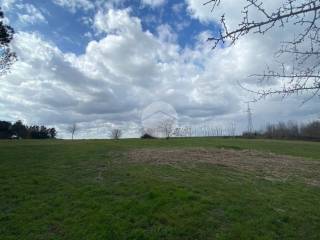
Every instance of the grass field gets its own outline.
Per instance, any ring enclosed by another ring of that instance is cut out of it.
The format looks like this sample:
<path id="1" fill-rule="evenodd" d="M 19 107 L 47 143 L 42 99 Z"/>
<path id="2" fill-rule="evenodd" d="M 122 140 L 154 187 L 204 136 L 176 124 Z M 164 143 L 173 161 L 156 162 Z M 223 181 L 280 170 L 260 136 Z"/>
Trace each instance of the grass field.
<path id="1" fill-rule="evenodd" d="M 101 239 L 320 239 L 320 143 L 292 141 L 251 140 L 215 138 L 195 138 L 189 139 L 154 140 L 86 141 L 0 141 L 0 240 L 17 239 L 21 240 L 54 239 L 96 240 Z"/>

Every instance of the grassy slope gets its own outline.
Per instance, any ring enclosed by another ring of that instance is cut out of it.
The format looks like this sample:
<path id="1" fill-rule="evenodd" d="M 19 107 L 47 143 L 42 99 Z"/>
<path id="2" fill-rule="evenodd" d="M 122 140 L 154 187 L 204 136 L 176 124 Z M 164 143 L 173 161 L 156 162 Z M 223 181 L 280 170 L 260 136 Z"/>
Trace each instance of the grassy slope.
<path id="1" fill-rule="evenodd" d="M 195 168 L 181 165 L 179 169 L 168 165 L 159 166 L 153 165 L 126 164 L 124 158 L 116 153 L 127 149 L 141 147 L 218 147 L 240 149 L 248 148 L 316 159 L 320 159 L 320 143 L 255 140 L 229 139 L 211 139 L 200 138 L 196 139 L 155 140 L 149 141 L 136 140 L 110 141 L 0 141 L 0 239 L 164 239 L 320 239 L 320 189 L 293 182 L 274 182 L 256 178 L 253 174 L 240 172 L 220 166 L 200 164 Z"/>

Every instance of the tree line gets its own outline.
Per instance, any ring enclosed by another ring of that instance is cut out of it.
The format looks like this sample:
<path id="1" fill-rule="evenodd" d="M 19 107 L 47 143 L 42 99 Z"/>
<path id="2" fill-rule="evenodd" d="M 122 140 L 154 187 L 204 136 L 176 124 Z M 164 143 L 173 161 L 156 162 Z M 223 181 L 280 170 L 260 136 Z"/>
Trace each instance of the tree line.
<path id="1" fill-rule="evenodd" d="M 55 128 L 48 128 L 44 126 L 40 126 L 36 125 L 28 126 L 24 124 L 23 123 L 23 122 L 19 120 L 13 124 L 11 122 L 5 121 L 0 121 L 0 139 L 20 138 L 25 139 L 53 139 L 57 136 L 57 132 Z"/>
<path id="2" fill-rule="evenodd" d="M 303 124 L 299 124 L 295 122 L 291 121 L 287 122 L 281 122 L 274 124 L 267 124 L 266 128 L 263 130 L 259 132 L 255 132 L 250 134 L 245 132 L 243 135 L 245 137 L 259 137 L 275 139 L 290 139 L 313 140 L 320 140 L 320 121 L 316 120 L 308 123 Z"/>

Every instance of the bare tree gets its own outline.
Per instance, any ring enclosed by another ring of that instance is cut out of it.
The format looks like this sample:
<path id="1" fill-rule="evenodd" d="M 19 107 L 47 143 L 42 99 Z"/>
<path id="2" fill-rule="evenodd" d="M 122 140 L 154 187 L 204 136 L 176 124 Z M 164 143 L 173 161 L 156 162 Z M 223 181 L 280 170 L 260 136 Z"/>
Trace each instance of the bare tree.
<path id="1" fill-rule="evenodd" d="M 221 16 L 222 29 L 217 37 L 212 37 L 208 39 L 214 43 L 214 48 L 221 44 L 226 45 L 232 45 L 240 38 L 250 33 L 264 34 L 275 27 L 287 28 L 290 23 L 301 28 L 301 31 L 295 34 L 291 41 L 282 43 L 281 49 L 277 53 L 277 57 L 286 56 L 292 58 L 292 66 L 288 67 L 288 63 L 283 63 L 279 60 L 279 70 L 267 68 L 263 73 L 252 75 L 262 81 L 282 79 L 285 83 L 281 89 L 266 89 L 255 91 L 246 89 L 260 96 L 256 100 L 263 98 L 269 95 L 279 94 L 284 97 L 294 93 L 311 92 L 313 97 L 319 95 L 320 87 L 320 28 L 319 24 L 320 16 L 320 0 L 281 0 L 278 8 L 271 11 L 266 8 L 262 0 L 241 0 L 247 3 L 243 9 L 238 9 L 243 13 L 243 17 L 235 29 L 229 29 L 225 15 Z M 211 5 L 213 11 L 223 4 L 224 0 L 209 0 L 203 5 Z"/>
<path id="2" fill-rule="evenodd" d="M 110 138 L 116 140 L 120 139 L 122 135 L 122 130 L 118 129 L 112 129 L 110 133 Z"/>
<path id="3" fill-rule="evenodd" d="M 170 118 L 166 118 L 168 119 L 163 119 L 163 121 L 161 121 L 158 127 L 158 129 L 163 136 L 167 139 L 168 139 L 173 136 L 173 135 L 175 128 L 175 120 Z"/>
<path id="4" fill-rule="evenodd" d="M 67 130 L 70 134 L 71 133 L 72 139 L 73 141 L 75 133 L 79 130 L 79 128 L 77 124 L 76 123 L 72 123 L 72 125 L 67 128 Z"/>
<path id="5" fill-rule="evenodd" d="M 214 135 L 218 137 L 221 136 L 223 136 L 223 129 L 221 127 L 217 126 L 216 125 L 214 132 L 216 133 Z"/>
<path id="6" fill-rule="evenodd" d="M 316 120 L 311 122 L 300 125 L 298 123 L 290 121 L 286 123 L 282 122 L 280 122 L 276 124 L 268 124 L 265 129 L 262 132 L 263 135 L 268 138 L 283 139 L 320 139 L 320 121 Z"/>
<path id="7" fill-rule="evenodd" d="M 318 120 L 319 121 L 314 121 L 304 125 L 301 128 L 301 135 L 306 138 L 313 139 L 320 139 L 320 121 Z"/>
<path id="8" fill-rule="evenodd" d="M 226 131 L 228 134 L 228 136 L 235 137 L 236 135 L 236 123 L 234 122 L 232 122 L 229 127 L 228 127 Z"/>

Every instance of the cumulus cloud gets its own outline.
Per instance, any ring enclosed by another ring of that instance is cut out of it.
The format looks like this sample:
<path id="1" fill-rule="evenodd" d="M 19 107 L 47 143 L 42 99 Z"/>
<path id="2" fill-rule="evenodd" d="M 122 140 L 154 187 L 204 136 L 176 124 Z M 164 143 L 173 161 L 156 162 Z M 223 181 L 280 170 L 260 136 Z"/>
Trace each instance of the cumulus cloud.
<path id="1" fill-rule="evenodd" d="M 113 126 L 118 126 L 128 130 L 124 132 L 132 136 L 140 127 L 140 113 L 143 108 L 156 101 L 169 102 L 177 111 L 181 124 L 192 124 L 208 122 L 224 125 L 231 121 L 236 121 L 241 126 L 245 126 L 245 103 L 248 99 L 248 93 L 238 86 L 237 81 L 253 84 L 247 77 L 251 72 L 262 70 L 265 65 L 265 59 L 270 56 L 270 49 L 275 40 L 269 39 L 263 46 L 257 38 L 242 40 L 233 48 L 226 48 L 213 51 L 205 40 L 209 32 L 204 32 L 197 37 L 197 42 L 194 47 L 181 48 L 176 41 L 175 32 L 167 25 L 160 25 L 156 34 L 143 29 L 140 18 L 132 16 L 130 10 L 126 9 L 119 10 L 109 9 L 96 14 L 94 22 L 95 26 L 102 34 L 101 39 L 90 41 L 82 55 L 76 55 L 72 53 L 64 53 L 55 45 L 46 41 L 40 36 L 34 33 L 19 32 L 14 40 L 13 47 L 19 57 L 19 61 L 13 66 L 11 74 L 1 77 L 0 86 L 0 118 L 12 120 L 21 119 L 31 123 L 56 125 L 64 137 L 67 124 L 78 121 L 82 127 L 81 137 L 106 137 L 107 129 Z M 263 111 L 268 112 L 270 117 L 278 117 L 288 118 L 300 113 L 290 113 L 289 109 L 293 109 L 297 100 L 286 103 L 273 102 L 269 103 L 261 102 L 253 108 L 263 117 Z M 285 104 L 287 111 L 272 111 Z M 310 107 L 309 116 L 314 116 L 314 107 Z M 263 124 L 264 120 L 261 116 L 256 124 Z"/>
<path id="2" fill-rule="evenodd" d="M 224 15 L 228 19 L 227 23 L 229 27 L 233 28 L 238 26 L 239 21 L 243 20 L 243 8 L 249 4 L 246 0 L 232 1 L 234 0 L 223 0 L 212 12 L 212 5 L 208 4 L 203 6 L 204 1 L 192 0 L 186 0 L 187 8 L 191 16 L 203 22 L 219 22 L 222 15 Z M 276 9 L 282 6 L 282 1 L 265 0 L 263 2 L 263 6 L 267 11 L 271 11 Z M 255 19 L 261 19 L 265 17 L 264 15 L 257 11 L 253 8 L 250 8 L 250 16 Z"/>
<path id="3" fill-rule="evenodd" d="M 292 41 L 299 33 L 303 32 L 304 27 L 299 24 L 295 24 L 294 20 L 289 20 L 284 23 L 286 27 L 280 27 L 280 23 L 276 23 L 275 27 L 271 29 L 264 34 L 250 33 L 240 38 L 234 45 L 229 47 L 239 54 L 242 54 L 247 51 L 250 56 L 245 57 L 239 56 L 246 64 L 257 65 L 257 61 L 259 61 L 259 65 L 264 64 L 264 68 L 259 67 L 251 68 L 252 73 L 248 72 L 249 75 L 263 72 L 267 67 L 276 71 L 282 66 L 281 63 L 289 70 L 295 60 L 293 55 L 288 54 L 275 57 L 276 53 L 281 48 L 283 43 Z M 188 12 L 194 18 L 202 22 L 210 22 L 219 23 L 221 15 L 224 15 L 226 20 L 226 25 L 229 31 L 238 29 L 239 25 L 243 20 L 244 15 L 243 8 L 249 4 L 247 0 L 234 1 L 230 0 L 224 0 L 212 11 L 212 5 L 209 4 L 205 6 L 200 2 L 195 0 L 186 0 Z M 252 6 L 247 7 L 248 13 L 248 21 L 262 21 L 267 20 L 265 15 Z M 282 7 L 282 2 L 276 1 L 268 0 L 262 2 L 262 8 L 266 10 L 266 12 L 271 13 L 277 11 L 278 8 Z M 284 79 L 276 79 L 272 82 L 264 82 L 265 85 L 277 85 L 281 88 L 285 83 Z M 246 82 L 254 83 L 255 78 L 247 78 Z M 294 1 L 293 5 L 301 4 L 301 1 Z M 305 19 L 311 16 L 306 15 Z"/>
<path id="4" fill-rule="evenodd" d="M 94 26 L 101 32 L 112 33 L 122 32 L 123 33 L 129 33 L 136 30 L 141 31 L 141 22 L 139 18 L 135 17 L 129 17 L 130 11 L 130 9 L 117 10 L 111 9 L 106 12 L 102 11 L 100 11 L 96 14 L 94 22 Z"/>

